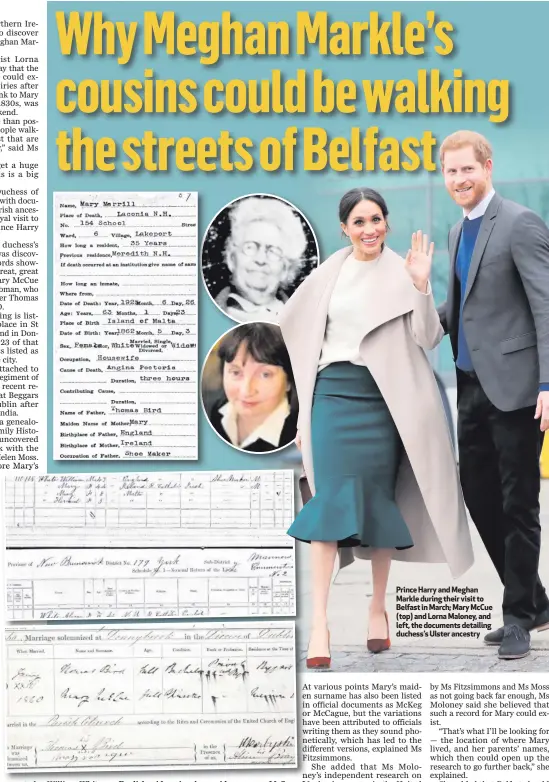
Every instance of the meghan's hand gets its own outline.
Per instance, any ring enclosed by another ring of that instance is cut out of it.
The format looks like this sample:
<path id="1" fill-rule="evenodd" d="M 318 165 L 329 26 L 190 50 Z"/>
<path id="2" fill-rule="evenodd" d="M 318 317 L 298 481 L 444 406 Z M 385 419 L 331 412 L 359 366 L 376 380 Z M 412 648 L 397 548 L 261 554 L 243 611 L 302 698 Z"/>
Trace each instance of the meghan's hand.
<path id="1" fill-rule="evenodd" d="M 422 292 L 426 293 L 428 289 L 428 283 L 431 271 L 434 248 L 434 242 L 429 243 L 428 236 L 420 231 L 412 233 L 411 245 L 411 249 L 408 250 L 405 261 L 406 267 L 415 287 Z"/>
<path id="2" fill-rule="evenodd" d="M 298 431 L 295 441 L 296 446 L 301 453 L 302 440 L 301 442 L 301 436 Z"/>
<path id="3" fill-rule="evenodd" d="M 536 419 L 540 419 L 540 430 L 543 432 L 549 430 L 549 391 L 541 391 L 538 395 L 537 405 L 534 417 Z"/>

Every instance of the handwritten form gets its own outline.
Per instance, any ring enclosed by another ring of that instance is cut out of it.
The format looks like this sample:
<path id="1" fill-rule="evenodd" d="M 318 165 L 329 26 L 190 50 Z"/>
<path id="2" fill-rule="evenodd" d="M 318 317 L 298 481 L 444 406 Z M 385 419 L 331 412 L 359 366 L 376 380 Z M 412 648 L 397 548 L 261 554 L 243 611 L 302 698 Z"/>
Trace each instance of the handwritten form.
<path id="1" fill-rule="evenodd" d="M 54 459 L 184 460 L 197 458 L 197 194 L 193 192 L 89 193 L 54 193 Z"/>
<path id="2" fill-rule="evenodd" d="M 122 626 L 54 628 L 21 627 L 6 631 L 7 733 L 7 766 L 9 771 L 112 770 L 127 768 L 171 768 L 296 767 L 296 731 L 294 627 L 289 623 L 237 624 L 142 625 L 128 628 Z"/>
<path id="3" fill-rule="evenodd" d="M 290 616 L 295 614 L 295 572 L 293 540 L 285 533 L 293 518 L 293 473 L 289 471 L 265 471 L 257 472 L 193 472 L 161 474 L 63 475 L 6 477 L 4 514 L 7 542 L 7 618 L 13 620 L 163 618 L 167 617 Z"/>
<path id="4" fill-rule="evenodd" d="M 63 550 L 10 550 L 8 563 L 7 616 L 8 620 L 115 619 L 233 616 L 292 616 L 295 612 L 295 592 L 294 553 L 292 548 L 268 551 L 223 548 L 203 550 L 151 549 L 114 550 L 92 549 L 70 554 Z"/>
<path id="5" fill-rule="evenodd" d="M 5 522 L 8 547 L 108 547 L 112 546 L 137 547 L 213 546 L 290 545 L 286 531 L 293 519 L 293 474 L 291 470 L 274 471 L 220 471 L 157 473 L 48 475 L 7 477 L 5 487 Z"/>

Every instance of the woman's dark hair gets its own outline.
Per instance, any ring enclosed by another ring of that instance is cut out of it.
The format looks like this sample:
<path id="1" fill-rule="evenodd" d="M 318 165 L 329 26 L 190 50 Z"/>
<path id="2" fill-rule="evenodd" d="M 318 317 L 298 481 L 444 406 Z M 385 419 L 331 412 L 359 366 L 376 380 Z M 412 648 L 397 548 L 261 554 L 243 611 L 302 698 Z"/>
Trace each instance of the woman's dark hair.
<path id="1" fill-rule="evenodd" d="M 224 364 L 234 361 L 236 355 L 241 345 L 245 346 L 246 352 L 257 362 L 281 367 L 286 374 L 289 382 L 293 386 L 294 382 L 292 369 L 289 356 L 281 334 L 280 328 L 272 324 L 261 322 L 256 322 L 239 326 L 230 331 L 220 342 L 218 349 L 218 356 L 221 362 L 221 370 L 223 371 Z"/>
<path id="2" fill-rule="evenodd" d="M 368 200 L 374 202 L 380 209 L 385 220 L 389 214 L 387 205 L 383 197 L 376 191 L 370 188 L 363 188 L 354 188 L 345 193 L 340 202 L 339 207 L 339 216 L 340 222 L 346 224 L 351 212 L 358 203 L 363 200 Z"/>

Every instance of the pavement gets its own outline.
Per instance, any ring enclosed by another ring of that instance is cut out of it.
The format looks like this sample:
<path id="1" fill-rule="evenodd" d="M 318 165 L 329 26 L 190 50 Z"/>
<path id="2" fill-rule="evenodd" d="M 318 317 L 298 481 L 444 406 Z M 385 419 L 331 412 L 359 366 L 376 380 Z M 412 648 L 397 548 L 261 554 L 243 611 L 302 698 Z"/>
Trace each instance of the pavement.
<path id="1" fill-rule="evenodd" d="M 364 646 L 341 646 L 332 648 L 332 664 L 330 670 L 312 672 L 315 676 L 324 673 L 350 673 L 441 672 L 495 672 L 500 674 L 510 672 L 547 672 L 549 664 L 549 644 L 540 644 L 533 633 L 531 653 L 527 656 L 518 660 L 500 661 L 497 656 L 497 647 L 480 647 L 476 649 L 467 649 L 463 647 L 446 648 L 393 646 L 390 650 L 376 655 L 368 653 Z M 301 649 L 298 663 L 298 670 L 305 671 L 306 649 Z"/>
<path id="2" fill-rule="evenodd" d="M 368 604 L 371 593 L 370 563 L 356 560 L 354 564 L 336 573 L 331 587 L 328 613 L 331 636 L 332 672 L 427 672 L 465 671 L 470 672 L 549 671 L 549 632 L 532 632 L 532 650 L 527 657 L 514 661 L 500 661 L 497 656 L 497 647 L 487 647 L 482 644 L 483 629 L 479 638 L 440 638 L 426 639 L 397 638 L 394 626 L 396 614 L 396 587 L 413 587 L 435 588 L 451 586 L 477 588 L 486 605 L 491 607 L 491 628 L 502 625 L 501 610 L 502 586 L 475 528 L 470 524 L 476 562 L 469 571 L 457 580 L 452 578 L 446 565 L 393 562 L 388 589 L 388 612 L 392 625 L 391 631 L 392 645 L 390 650 L 377 655 L 369 654 L 366 649 Z M 298 670 L 305 670 L 306 649 L 308 640 L 311 599 L 308 544 L 297 543 L 298 600 L 299 612 L 297 620 L 298 656 Z M 542 482 L 541 499 L 542 547 L 539 572 L 543 582 L 549 586 L 549 479 Z"/>

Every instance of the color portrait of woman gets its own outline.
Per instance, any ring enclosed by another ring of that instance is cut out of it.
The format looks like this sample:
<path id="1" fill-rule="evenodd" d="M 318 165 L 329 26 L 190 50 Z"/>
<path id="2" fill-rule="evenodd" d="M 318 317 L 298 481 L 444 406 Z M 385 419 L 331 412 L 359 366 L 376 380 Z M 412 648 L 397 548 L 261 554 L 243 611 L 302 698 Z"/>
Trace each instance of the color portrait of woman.
<path id="1" fill-rule="evenodd" d="M 405 259 L 393 252 L 386 244 L 389 228 L 387 203 L 379 193 L 369 188 L 356 188 L 343 195 L 339 207 L 339 224 L 348 245 L 328 258 L 303 283 L 285 305 L 279 322 L 292 363 L 299 402 L 298 437 L 310 497 L 288 531 L 291 536 L 311 544 L 312 595 L 313 611 L 307 662 L 309 668 L 327 668 L 331 663 L 327 608 L 332 573 L 337 550 L 343 567 L 356 556 L 371 559 L 373 592 L 369 608 L 368 649 L 375 654 L 390 648 L 390 623 L 385 605 L 388 579 L 392 559 L 417 562 L 446 562 L 456 578 L 471 566 L 473 557 L 466 515 L 451 440 L 439 391 L 425 351 L 437 346 L 443 334 L 429 282 L 434 246 L 420 230 L 413 233 Z"/>
<path id="2" fill-rule="evenodd" d="M 224 335 L 213 348 L 205 362 L 202 384 L 204 408 L 211 424 L 217 434 L 237 449 L 258 453 L 273 452 L 288 445 L 296 439 L 297 406 L 293 374 L 287 351 L 278 326 L 263 322 L 256 322 L 235 327 Z"/>

